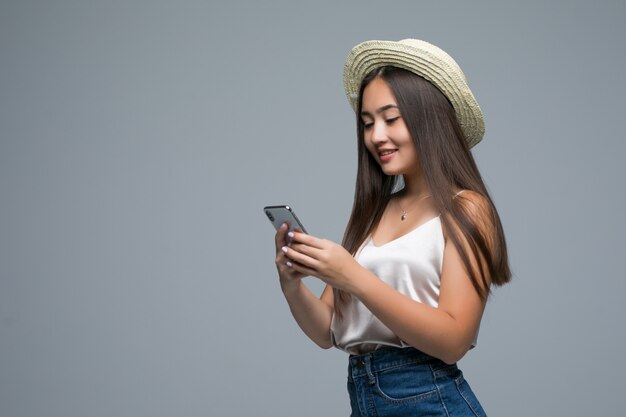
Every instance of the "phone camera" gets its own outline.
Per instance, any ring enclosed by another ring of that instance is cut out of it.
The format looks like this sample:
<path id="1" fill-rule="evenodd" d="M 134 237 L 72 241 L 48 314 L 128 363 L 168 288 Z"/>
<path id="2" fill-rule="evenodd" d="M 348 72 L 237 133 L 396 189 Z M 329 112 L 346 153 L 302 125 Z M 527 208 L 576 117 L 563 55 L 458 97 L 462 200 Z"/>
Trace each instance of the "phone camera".
<path id="1" fill-rule="evenodd" d="M 265 212 L 270 221 L 274 222 L 273 221 L 275 220 L 273 216 L 270 211 L 266 210 Z"/>

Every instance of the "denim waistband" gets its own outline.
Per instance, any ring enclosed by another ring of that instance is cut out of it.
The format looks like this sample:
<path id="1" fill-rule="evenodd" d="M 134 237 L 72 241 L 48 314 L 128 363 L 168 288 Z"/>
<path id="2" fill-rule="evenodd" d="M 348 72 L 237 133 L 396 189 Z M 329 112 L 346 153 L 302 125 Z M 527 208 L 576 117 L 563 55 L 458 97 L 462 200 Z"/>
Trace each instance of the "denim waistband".
<path id="1" fill-rule="evenodd" d="M 426 364 L 430 365 L 434 368 L 444 367 L 445 363 L 440 360 L 418 350 L 412 347 L 404 348 L 385 348 L 364 354 L 360 355 L 350 355 L 349 360 L 350 376 L 355 378 L 363 375 L 367 375 L 372 372 L 376 372 L 400 366 L 411 364 Z"/>

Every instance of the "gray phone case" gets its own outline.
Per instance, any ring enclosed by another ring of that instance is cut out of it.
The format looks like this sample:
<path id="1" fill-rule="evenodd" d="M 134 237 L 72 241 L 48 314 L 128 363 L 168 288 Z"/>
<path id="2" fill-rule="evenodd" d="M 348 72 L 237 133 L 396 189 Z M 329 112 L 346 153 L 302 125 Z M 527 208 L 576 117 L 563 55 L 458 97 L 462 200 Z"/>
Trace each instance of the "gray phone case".
<path id="1" fill-rule="evenodd" d="M 265 214 L 277 230 L 285 222 L 289 224 L 289 231 L 294 231 L 292 230 L 301 231 L 307 234 L 306 230 L 295 214 L 291 207 L 286 205 L 279 205 L 275 206 L 266 206 L 264 209 Z"/>

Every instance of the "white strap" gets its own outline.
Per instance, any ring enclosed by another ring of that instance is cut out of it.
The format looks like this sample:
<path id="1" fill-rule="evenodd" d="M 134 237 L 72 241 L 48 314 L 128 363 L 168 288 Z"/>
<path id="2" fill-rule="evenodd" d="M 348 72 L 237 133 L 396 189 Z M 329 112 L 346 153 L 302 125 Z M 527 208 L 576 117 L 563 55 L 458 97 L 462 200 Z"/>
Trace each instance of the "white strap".
<path id="1" fill-rule="evenodd" d="M 466 190 L 462 190 L 458 192 L 453 196 L 453 199 L 457 197 L 460 193 L 464 192 Z"/>

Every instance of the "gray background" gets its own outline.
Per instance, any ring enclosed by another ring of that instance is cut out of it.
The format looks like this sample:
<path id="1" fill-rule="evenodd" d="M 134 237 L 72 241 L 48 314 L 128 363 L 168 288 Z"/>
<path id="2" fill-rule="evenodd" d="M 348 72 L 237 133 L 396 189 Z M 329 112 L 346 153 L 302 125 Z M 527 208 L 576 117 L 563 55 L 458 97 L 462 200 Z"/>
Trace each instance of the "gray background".
<path id="1" fill-rule="evenodd" d="M 444 48 L 460 63 L 486 116 L 486 138 L 473 151 L 505 226 L 515 281 L 494 293 L 484 317 L 478 346 L 459 364 L 491 416 L 563 415 L 580 416 L 616 414 L 623 399 L 626 341 L 624 327 L 624 151 L 626 5 L 623 1 L 317 2 L 99 1 L 1 1 L 0 6 L 0 416 L 293 416 L 348 415 L 345 353 L 318 349 L 298 329 L 280 292 L 273 262 L 273 230 L 260 209 L 267 204 L 291 203 L 312 234 L 340 241 L 351 206 L 356 163 L 354 117 L 342 91 L 342 64 L 352 45 L 365 40 L 419 37 Z M 321 287 L 314 279 L 306 280 L 317 293 Z"/>

